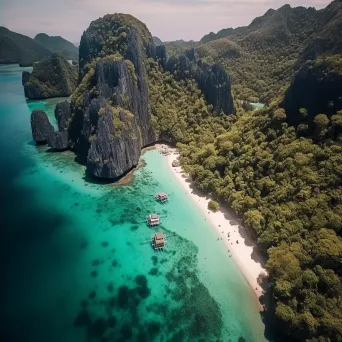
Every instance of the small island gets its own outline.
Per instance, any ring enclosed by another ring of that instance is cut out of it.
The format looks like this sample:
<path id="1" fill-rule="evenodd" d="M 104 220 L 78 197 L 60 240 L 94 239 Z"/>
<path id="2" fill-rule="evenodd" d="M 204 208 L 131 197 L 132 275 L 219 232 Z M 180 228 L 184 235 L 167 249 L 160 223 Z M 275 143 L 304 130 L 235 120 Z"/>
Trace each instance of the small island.
<path id="1" fill-rule="evenodd" d="M 66 97 L 71 95 L 76 88 L 77 78 L 77 69 L 68 62 L 62 54 L 58 53 L 54 53 L 51 57 L 41 62 L 34 64 L 32 73 L 29 76 L 27 71 L 23 71 L 23 83 L 25 95 L 28 99 L 43 99 L 55 97 Z"/>

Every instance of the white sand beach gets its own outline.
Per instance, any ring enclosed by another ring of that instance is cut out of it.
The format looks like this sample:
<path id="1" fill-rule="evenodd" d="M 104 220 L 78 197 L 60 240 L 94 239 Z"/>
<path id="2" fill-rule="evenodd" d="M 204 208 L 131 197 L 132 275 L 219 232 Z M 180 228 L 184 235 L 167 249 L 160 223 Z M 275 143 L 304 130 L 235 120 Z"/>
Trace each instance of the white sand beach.
<path id="1" fill-rule="evenodd" d="M 177 150 L 164 144 L 157 144 L 156 147 L 167 159 L 173 174 L 193 200 L 201 209 L 206 219 L 217 232 L 218 236 L 227 247 L 231 253 L 234 260 L 250 285 L 258 297 L 262 296 L 263 291 L 257 280 L 260 273 L 267 274 L 266 270 L 262 267 L 261 263 L 257 261 L 259 258 L 251 240 L 248 237 L 248 232 L 243 227 L 238 219 L 231 213 L 223 208 L 216 212 L 209 211 L 208 208 L 209 197 L 204 195 L 200 195 L 194 192 L 191 182 L 188 177 L 184 172 L 181 167 L 173 167 L 172 162 L 177 159 L 178 155 Z"/>

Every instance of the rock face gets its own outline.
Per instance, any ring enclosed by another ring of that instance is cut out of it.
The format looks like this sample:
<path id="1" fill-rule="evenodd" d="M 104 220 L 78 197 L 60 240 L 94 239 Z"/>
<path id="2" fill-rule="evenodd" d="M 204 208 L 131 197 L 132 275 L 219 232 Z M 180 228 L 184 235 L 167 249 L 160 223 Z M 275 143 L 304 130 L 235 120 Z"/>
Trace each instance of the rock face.
<path id="1" fill-rule="evenodd" d="M 310 126 L 312 126 L 313 118 L 318 114 L 323 113 L 329 116 L 335 114 L 338 110 L 342 109 L 342 66 L 339 61 L 340 60 L 334 56 L 309 62 L 308 62 L 298 71 L 286 93 L 281 106 L 285 109 L 289 124 L 296 125 L 304 121 Z M 304 107 L 307 111 L 307 116 L 303 118 L 299 110 Z"/>
<path id="2" fill-rule="evenodd" d="M 56 150 L 64 150 L 68 148 L 68 132 L 64 131 L 62 132 L 54 132 L 48 135 L 47 140 L 48 146 Z"/>
<path id="3" fill-rule="evenodd" d="M 34 141 L 39 144 L 43 144 L 46 143 L 49 136 L 54 134 L 55 133 L 54 128 L 49 121 L 49 120 L 45 112 L 39 109 L 35 109 L 31 114 L 31 122 L 32 136 Z"/>
<path id="4" fill-rule="evenodd" d="M 68 131 L 56 132 L 44 111 L 37 109 L 31 113 L 31 122 L 32 136 L 34 140 L 37 144 L 48 144 L 48 146 L 56 150 L 64 150 L 68 148 Z"/>
<path id="5" fill-rule="evenodd" d="M 33 70 L 28 80 L 24 84 L 24 88 L 25 96 L 30 99 L 42 99 L 54 97 L 65 97 L 70 96 L 76 87 L 77 73 L 76 68 L 70 65 L 66 59 L 60 53 L 55 53 L 48 59 L 34 65 Z"/>
<path id="6" fill-rule="evenodd" d="M 231 83 L 229 77 L 223 69 L 223 68 L 216 64 L 212 66 L 202 62 L 198 64 L 199 68 L 195 76 L 199 87 L 203 92 L 208 103 L 213 105 L 215 111 L 218 113 L 222 110 L 226 114 L 231 114 L 235 112 L 232 95 L 231 94 Z"/>
<path id="7" fill-rule="evenodd" d="M 120 109 L 115 113 L 112 107 L 106 107 L 103 114 L 98 121 L 98 128 L 96 137 L 92 140 L 87 159 L 87 170 L 93 175 L 103 178 L 117 178 L 121 176 L 138 164 L 141 148 L 140 131 L 133 114 Z M 115 121 L 115 114 L 117 117 Z"/>
<path id="8" fill-rule="evenodd" d="M 167 48 L 163 45 L 159 45 L 157 46 L 156 47 L 156 58 L 158 62 L 163 68 L 164 69 L 166 69 L 167 61 L 168 61 L 168 57 L 166 49 Z"/>
<path id="9" fill-rule="evenodd" d="M 22 74 L 22 85 L 24 86 L 29 80 L 31 73 L 27 71 L 23 71 Z"/>
<path id="10" fill-rule="evenodd" d="M 78 161 L 86 165 L 88 173 L 97 177 L 110 178 L 116 178 L 121 176 L 138 164 L 141 148 L 154 142 L 155 137 L 151 124 L 151 119 L 149 111 L 149 99 L 145 61 L 147 57 L 154 55 L 154 47 L 151 35 L 144 24 L 129 15 L 114 14 L 106 16 L 92 23 L 82 36 L 80 47 L 80 60 L 79 85 L 72 97 L 71 110 L 72 114 L 68 130 L 71 144 L 77 155 Z M 121 46 L 117 46 L 109 37 L 120 37 Z M 99 46 L 99 33 L 106 43 Z M 106 31 L 101 31 L 101 26 L 106 27 Z"/>
<path id="11" fill-rule="evenodd" d="M 231 114 L 235 113 L 232 94 L 231 93 L 231 82 L 229 77 L 222 67 L 216 64 L 212 65 L 202 62 L 199 58 L 197 53 L 193 48 L 184 55 L 177 57 L 174 56 L 169 59 L 166 64 L 166 70 L 180 79 L 185 78 L 194 78 L 199 88 L 203 93 L 207 102 L 212 105 L 215 112 L 219 113 L 222 111 L 226 114 Z"/>
<path id="12" fill-rule="evenodd" d="M 67 100 L 60 102 L 56 105 L 55 112 L 55 117 L 57 121 L 58 125 L 59 131 L 63 131 L 67 130 L 68 125 L 68 121 L 71 117 L 71 111 L 70 104 Z"/>

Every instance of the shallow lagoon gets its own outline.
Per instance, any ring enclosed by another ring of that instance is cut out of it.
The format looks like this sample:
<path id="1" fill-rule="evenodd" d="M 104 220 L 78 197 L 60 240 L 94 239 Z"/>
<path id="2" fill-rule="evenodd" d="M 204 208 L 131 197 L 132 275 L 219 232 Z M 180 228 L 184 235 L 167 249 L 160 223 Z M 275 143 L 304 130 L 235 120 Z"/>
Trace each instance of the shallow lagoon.
<path id="1" fill-rule="evenodd" d="M 253 293 L 215 232 L 204 220 L 199 210 L 173 178 L 166 161 L 156 150 L 146 152 L 143 156 L 145 166 L 135 172 L 132 183 L 122 186 L 89 183 L 84 176 L 84 168 L 74 162 L 74 155 L 70 152 L 52 153 L 45 147 L 32 144 L 29 119 L 30 111 L 35 108 L 43 108 L 52 119 L 56 100 L 26 102 L 21 84 L 21 69 L 17 66 L 0 66 L 0 121 L 4 131 L 0 137 L 1 151 L 0 158 L 3 187 L 1 194 L 3 229 L 1 248 L 5 262 L 4 286 L 2 291 L 5 341 L 74 341 L 237 341 L 241 336 L 247 341 L 263 341 L 263 326 Z M 144 222 L 146 214 L 157 212 L 162 216 L 161 230 L 171 236 L 164 252 L 154 252 L 149 245 L 140 243 L 150 238 L 151 230 Z M 170 194 L 170 202 L 164 205 L 155 202 L 153 195 L 160 190 Z"/>

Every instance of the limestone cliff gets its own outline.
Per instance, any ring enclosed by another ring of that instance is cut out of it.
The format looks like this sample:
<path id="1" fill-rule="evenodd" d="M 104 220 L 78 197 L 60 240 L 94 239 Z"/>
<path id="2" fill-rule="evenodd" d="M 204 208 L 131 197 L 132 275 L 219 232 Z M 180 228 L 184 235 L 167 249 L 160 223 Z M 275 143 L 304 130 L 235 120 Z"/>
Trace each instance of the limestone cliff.
<path id="1" fill-rule="evenodd" d="M 156 58 L 159 64 L 166 70 L 167 63 L 168 59 L 168 56 L 166 48 L 164 45 L 160 45 L 156 46 Z"/>
<path id="2" fill-rule="evenodd" d="M 46 113 L 39 109 L 35 109 L 31 114 L 31 121 L 32 137 L 35 142 L 39 144 L 43 144 L 47 142 L 49 135 L 54 134 L 54 128 L 51 123 L 50 123 Z"/>
<path id="3" fill-rule="evenodd" d="M 188 50 L 185 55 L 177 56 L 172 56 L 166 63 L 165 69 L 175 76 L 177 79 L 188 78 L 194 78 L 199 88 L 203 93 L 207 102 L 213 106 L 215 112 L 219 113 L 222 111 L 226 114 L 230 114 L 235 113 L 232 94 L 231 93 L 231 82 L 229 77 L 222 67 L 216 64 L 212 65 L 202 62 L 195 49 Z M 161 59 L 163 64 L 164 57 L 162 55 Z"/>
<path id="4" fill-rule="evenodd" d="M 290 86 L 286 92 L 285 97 L 281 106 L 285 109 L 289 123 L 295 125 L 305 122 L 310 126 L 312 124 L 314 116 L 321 113 L 327 114 L 329 116 L 335 114 L 338 110 L 342 109 L 342 61 L 339 55 L 335 55 L 325 58 L 318 58 L 317 60 L 307 62 L 295 75 Z M 300 112 L 301 108 L 306 109 L 307 114 L 303 116 Z"/>
<path id="5" fill-rule="evenodd" d="M 65 58 L 61 54 L 55 53 L 49 58 L 39 63 L 35 64 L 32 72 L 27 80 L 27 74 L 25 74 L 24 92 L 26 97 L 30 99 L 42 99 L 54 97 L 63 97 L 70 96 L 75 89 L 76 86 L 77 74 L 75 67 L 71 66 Z"/>
<path id="6" fill-rule="evenodd" d="M 27 71 L 23 71 L 22 74 L 22 85 L 24 86 L 29 80 L 31 73 Z"/>
<path id="7" fill-rule="evenodd" d="M 47 137 L 47 142 L 49 147 L 56 150 L 64 150 L 68 148 L 69 147 L 68 140 L 68 132 L 64 131 L 62 132 L 55 132 Z"/>
<path id="8" fill-rule="evenodd" d="M 87 160 L 87 171 L 98 177 L 107 178 L 117 178 L 123 175 L 133 167 L 137 165 L 140 157 L 141 145 L 141 139 L 140 130 L 133 114 L 118 107 L 114 108 L 108 106 L 102 109 L 102 114 L 98 121 L 98 129 L 96 135 L 92 137 Z"/>
<path id="9" fill-rule="evenodd" d="M 31 117 L 31 122 L 32 136 L 34 141 L 38 144 L 48 144 L 48 146 L 56 150 L 64 150 L 68 148 L 68 132 L 65 131 L 61 132 L 55 132 L 55 130 L 51 123 L 50 123 L 46 113 L 40 109 L 32 110 Z"/>
<path id="10" fill-rule="evenodd" d="M 72 113 L 68 130 L 70 138 L 70 147 L 74 149 L 80 162 L 86 164 L 88 173 L 102 178 L 115 178 L 119 177 L 138 164 L 141 147 L 154 142 L 155 136 L 150 123 L 149 100 L 145 62 L 146 58 L 154 55 L 154 47 L 151 35 L 144 24 L 129 15 L 116 14 L 106 16 L 93 22 L 81 38 L 79 57 L 79 85 L 72 97 L 71 108 Z M 101 29 L 106 26 L 106 30 Z"/>
<path id="11" fill-rule="evenodd" d="M 58 125 L 59 131 L 63 131 L 67 130 L 68 126 L 68 122 L 71 117 L 71 111 L 70 104 L 67 100 L 60 102 L 56 105 L 55 112 L 55 117 L 57 121 Z"/>

